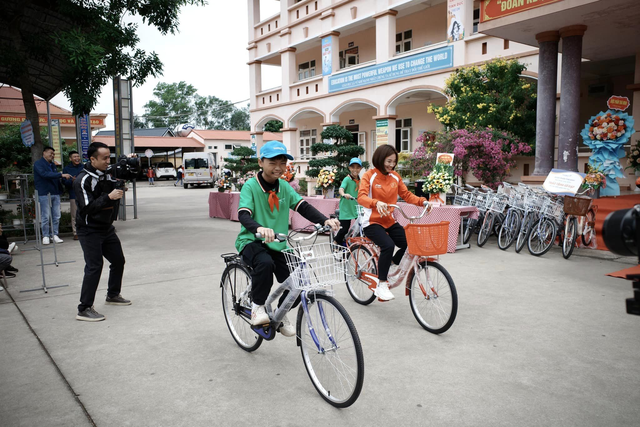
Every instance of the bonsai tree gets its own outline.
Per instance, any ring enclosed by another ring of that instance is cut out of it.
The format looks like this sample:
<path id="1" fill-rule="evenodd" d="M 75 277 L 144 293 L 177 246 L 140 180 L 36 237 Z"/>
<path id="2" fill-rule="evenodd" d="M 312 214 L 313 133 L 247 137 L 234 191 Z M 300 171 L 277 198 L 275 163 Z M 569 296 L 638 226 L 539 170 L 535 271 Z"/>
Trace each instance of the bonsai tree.
<path id="1" fill-rule="evenodd" d="M 258 163 L 258 159 L 255 152 L 252 148 L 241 146 L 233 150 L 230 157 L 224 159 L 226 167 L 233 172 L 238 174 L 243 175 L 251 171 L 257 172 L 260 168 Z"/>
<path id="2" fill-rule="evenodd" d="M 335 171 L 334 187 L 339 187 L 343 179 L 349 174 L 348 165 L 350 158 L 361 156 L 365 152 L 364 148 L 351 141 L 353 138 L 351 132 L 339 125 L 332 125 L 325 128 L 321 133 L 322 143 L 316 143 L 311 146 L 311 150 L 314 156 L 321 154 L 326 154 L 325 157 L 309 160 L 309 169 L 306 173 L 307 176 L 317 178 L 321 170 L 327 167 Z M 368 168 L 368 162 L 363 162 L 363 167 Z M 329 139 L 333 143 L 324 143 Z"/>

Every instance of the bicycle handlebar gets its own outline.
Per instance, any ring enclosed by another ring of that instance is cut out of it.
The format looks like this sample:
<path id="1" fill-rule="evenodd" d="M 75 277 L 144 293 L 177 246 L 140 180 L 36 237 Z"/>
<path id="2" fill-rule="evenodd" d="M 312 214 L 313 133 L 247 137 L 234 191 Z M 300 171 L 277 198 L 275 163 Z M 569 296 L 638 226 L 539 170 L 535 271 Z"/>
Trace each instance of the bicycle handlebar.
<path id="1" fill-rule="evenodd" d="M 295 242 L 300 241 L 309 240 L 315 237 L 317 234 L 326 232 L 332 229 L 330 226 L 322 226 L 318 224 L 313 225 L 316 229 L 311 235 L 294 238 L 289 239 L 289 235 L 280 233 L 275 233 L 275 239 L 280 242 L 284 242 L 288 240 L 295 241 Z M 255 233 L 255 237 L 259 239 L 263 239 L 261 233 Z"/>
<path id="2" fill-rule="evenodd" d="M 432 211 L 432 205 L 428 202 L 424 202 L 425 207 L 420 215 L 416 217 L 410 217 L 406 215 L 401 207 L 397 205 L 393 204 L 389 204 L 389 206 L 398 209 L 401 213 L 407 220 L 412 221 L 420 219 L 428 212 Z"/>

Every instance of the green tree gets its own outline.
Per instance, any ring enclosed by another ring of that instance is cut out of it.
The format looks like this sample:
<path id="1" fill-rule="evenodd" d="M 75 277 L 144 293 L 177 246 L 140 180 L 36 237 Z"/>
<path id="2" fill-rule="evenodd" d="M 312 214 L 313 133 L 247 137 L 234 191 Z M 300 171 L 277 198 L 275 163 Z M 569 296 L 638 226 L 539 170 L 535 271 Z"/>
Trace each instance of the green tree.
<path id="1" fill-rule="evenodd" d="M 126 21 L 125 15 L 139 15 L 145 24 L 155 27 L 164 35 L 177 32 L 179 9 L 186 5 L 204 5 L 206 0 L 166 0 L 155 2 L 144 0 L 96 0 L 88 1 L 66 0 L 30 2 L 13 0 L 3 3 L 3 23 L 0 27 L 0 62 L 6 69 L 10 80 L 20 83 L 26 115 L 34 127 L 35 143 L 31 149 L 32 161 L 40 159 L 43 148 L 33 90 L 33 82 L 46 76 L 30 73 L 29 65 L 36 61 L 46 64 L 54 64 L 62 90 L 70 100 L 74 115 L 89 113 L 96 104 L 102 88 L 112 78 L 119 75 L 129 78 L 137 86 L 142 85 L 149 76 L 159 76 L 162 72 L 162 64 L 156 52 L 148 53 L 138 47 L 137 25 Z M 38 6 L 38 15 L 29 14 L 32 3 Z"/>
<path id="2" fill-rule="evenodd" d="M 148 101 L 144 106 L 145 112 L 145 120 L 148 126 L 153 128 L 164 127 L 173 127 L 179 124 L 189 122 L 193 115 L 195 98 L 197 94 L 197 89 L 193 86 L 183 81 L 176 83 L 166 83 L 162 82 L 158 83 L 154 89 L 153 94 L 156 99 Z"/>
<path id="3" fill-rule="evenodd" d="M 450 99 L 444 106 L 430 106 L 428 111 L 433 112 L 441 123 L 449 130 L 478 128 L 483 129 L 489 128 L 508 132 L 533 147 L 535 143 L 536 105 L 536 83 L 522 77 L 522 73 L 527 67 L 516 60 L 495 59 L 483 65 L 457 69 L 446 81 L 445 93 Z"/>
<path id="4" fill-rule="evenodd" d="M 248 108 L 235 108 L 229 119 L 229 130 L 243 130 L 245 131 L 250 130 L 250 116 Z"/>
<path id="5" fill-rule="evenodd" d="M 254 150 L 249 147 L 238 147 L 233 150 L 230 157 L 224 159 L 225 165 L 228 169 L 241 175 L 251 171 L 257 172 L 260 168 L 258 162 L 258 157 L 252 157 L 256 155 Z"/>
<path id="6" fill-rule="evenodd" d="M 23 144 L 20 131 L 20 126 L 8 125 L 10 126 L 0 126 L 0 173 L 3 175 L 9 172 L 13 172 L 32 173 L 31 150 Z M 42 137 L 46 138 L 46 134 L 43 129 Z"/>
<path id="7" fill-rule="evenodd" d="M 360 156 L 365 152 L 364 148 L 352 142 L 353 138 L 352 133 L 343 127 L 338 125 L 332 125 L 325 128 L 321 134 L 322 141 L 331 140 L 333 143 L 316 143 L 311 146 L 312 153 L 316 156 L 325 153 L 326 157 L 309 160 L 309 168 L 305 175 L 312 177 L 317 177 L 322 169 L 328 167 L 336 171 L 336 176 L 334 182 L 334 187 L 339 187 L 343 179 L 349 174 L 348 167 L 348 163 L 351 158 Z M 368 162 L 363 162 L 364 168 L 368 168 Z"/>
<path id="8" fill-rule="evenodd" d="M 282 122 L 278 120 L 270 120 L 264 125 L 264 129 L 262 129 L 266 132 L 280 132 L 283 126 Z"/>

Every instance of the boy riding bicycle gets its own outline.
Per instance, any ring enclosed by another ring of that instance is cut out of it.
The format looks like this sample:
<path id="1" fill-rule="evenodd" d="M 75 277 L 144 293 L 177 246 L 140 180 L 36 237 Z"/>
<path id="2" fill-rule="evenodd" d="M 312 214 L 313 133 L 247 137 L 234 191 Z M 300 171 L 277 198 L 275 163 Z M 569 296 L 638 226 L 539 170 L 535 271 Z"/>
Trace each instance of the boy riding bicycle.
<path id="1" fill-rule="evenodd" d="M 251 325 L 268 324 L 270 320 L 264 306 L 273 284 L 273 274 L 281 284 L 289 277 L 289 270 L 284 256 L 281 252 L 287 247 L 286 242 L 278 242 L 275 238 L 276 233 L 288 234 L 289 224 L 289 209 L 293 209 L 309 221 L 331 226 L 334 231 L 338 230 L 340 225 L 338 220 L 327 218 L 312 206 L 304 201 L 286 181 L 280 178 L 286 169 L 287 161 L 295 159 L 286 150 L 285 145 L 277 141 L 269 141 L 260 149 L 259 164 L 262 170 L 244 184 L 241 191 L 238 212 L 238 217 L 242 227 L 235 244 L 245 263 L 251 267 L 252 291 L 252 308 Z M 295 335 L 295 328 L 285 316 L 280 327 L 280 334 L 290 337 Z M 260 233 L 265 242 L 256 239 L 255 233 Z M 280 304 L 286 297 L 286 291 L 280 299 Z"/>

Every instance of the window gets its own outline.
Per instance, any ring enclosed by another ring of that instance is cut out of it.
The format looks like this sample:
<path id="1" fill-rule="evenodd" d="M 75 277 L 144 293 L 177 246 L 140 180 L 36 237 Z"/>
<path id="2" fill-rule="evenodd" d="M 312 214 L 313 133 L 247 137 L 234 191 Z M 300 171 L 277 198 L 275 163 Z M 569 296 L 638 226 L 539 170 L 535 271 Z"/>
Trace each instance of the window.
<path id="1" fill-rule="evenodd" d="M 407 30 L 396 34 L 396 54 L 406 52 L 412 50 L 412 30 Z"/>
<path id="2" fill-rule="evenodd" d="M 396 120 L 396 130 L 395 134 L 396 138 L 395 145 L 397 152 L 407 152 L 411 151 L 411 133 L 412 121 L 411 117 L 406 119 L 400 119 Z"/>
<path id="3" fill-rule="evenodd" d="M 185 164 L 185 169 L 204 169 L 208 168 L 208 162 L 206 158 L 189 158 L 191 159 L 186 159 Z"/>
<path id="4" fill-rule="evenodd" d="M 509 48 L 509 41 L 508 39 L 504 39 L 504 43 L 503 44 L 504 50 L 508 50 Z"/>
<path id="5" fill-rule="evenodd" d="M 366 132 L 359 132 L 353 136 L 357 135 L 357 139 L 354 139 L 355 142 L 357 140 L 358 145 L 362 147 L 365 151 L 366 153 Z"/>
<path id="6" fill-rule="evenodd" d="M 345 68 L 353 66 L 359 64 L 359 54 L 358 47 L 353 47 L 339 52 L 340 69 Z"/>
<path id="7" fill-rule="evenodd" d="M 483 42 L 482 45 L 482 53 L 483 55 L 487 54 L 487 42 Z"/>
<path id="8" fill-rule="evenodd" d="M 300 131 L 300 159 L 309 159 L 314 157 L 311 152 L 311 146 L 316 143 L 317 131 L 316 129 L 306 130 Z"/>
<path id="9" fill-rule="evenodd" d="M 230 144 L 225 144 L 225 150 L 233 150 L 233 146 Z"/>
<path id="10" fill-rule="evenodd" d="M 315 76 L 315 68 L 316 64 L 315 60 L 310 61 L 305 63 L 299 64 L 298 69 L 298 81 L 310 78 Z"/>
<path id="11" fill-rule="evenodd" d="M 476 34 L 478 31 L 478 27 L 480 19 L 480 8 L 478 7 L 479 8 L 474 8 L 473 15 L 473 34 Z"/>
<path id="12" fill-rule="evenodd" d="M 208 146 L 208 148 L 209 150 L 213 149 L 213 146 Z"/>

